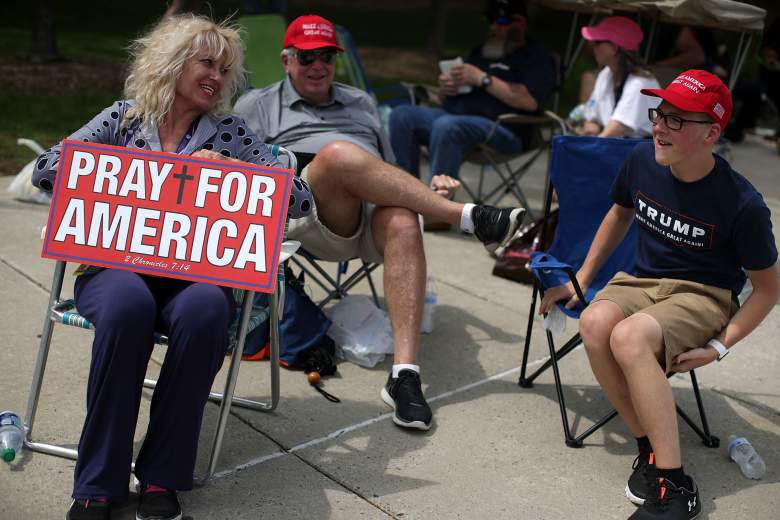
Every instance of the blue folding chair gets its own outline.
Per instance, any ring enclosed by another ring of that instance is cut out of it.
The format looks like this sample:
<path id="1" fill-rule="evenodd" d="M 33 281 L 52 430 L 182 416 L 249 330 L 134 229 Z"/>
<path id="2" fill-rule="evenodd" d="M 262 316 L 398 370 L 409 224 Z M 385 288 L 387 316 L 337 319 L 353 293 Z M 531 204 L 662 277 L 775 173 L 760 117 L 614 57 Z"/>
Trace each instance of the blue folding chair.
<path id="1" fill-rule="evenodd" d="M 529 312 L 519 385 L 529 389 L 539 375 L 552 367 L 566 444 L 571 447 L 582 447 L 583 440 L 616 416 L 617 412 L 613 410 L 576 438 L 571 431 L 557 362 L 581 343 L 579 332 L 557 350 L 551 331 L 546 331 L 550 358 L 530 376 L 526 375 L 537 297 L 544 294 L 545 289 L 572 281 L 581 304 L 575 309 L 566 309 L 561 301 L 557 306 L 567 315 L 576 319 L 598 291 L 619 271 L 633 273 L 636 241 L 636 227 L 632 225 L 625 238 L 605 263 L 584 294 L 575 277 L 585 258 L 601 221 L 613 204 L 609 196 L 609 190 L 623 162 L 641 140 L 567 136 L 558 136 L 553 139 L 549 168 L 541 243 L 545 243 L 545 236 L 552 203 L 553 188 L 557 194 L 559 205 L 558 225 L 549 251 L 534 253 L 531 258 L 531 268 L 536 278 Z M 720 439 L 711 435 L 694 371 L 689 371 L 702 425 L 701 429 L 677 406 L 678 414 L 702 439 L 707 447 L 717 447 Z"/>

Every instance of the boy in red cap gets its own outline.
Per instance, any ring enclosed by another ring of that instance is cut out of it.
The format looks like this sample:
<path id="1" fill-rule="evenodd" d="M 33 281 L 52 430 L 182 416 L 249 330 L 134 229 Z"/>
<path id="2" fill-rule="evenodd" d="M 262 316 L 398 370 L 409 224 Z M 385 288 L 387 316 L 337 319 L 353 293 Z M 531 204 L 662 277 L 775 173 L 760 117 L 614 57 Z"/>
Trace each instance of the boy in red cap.
<path id="1" fill-rule="evenodd" d="M 580 332 L 594 373 L 605 393 L 637 440 L 639 452 L 625 490 L 629 500 L 641 506 L 630 519 L 692 519 L 702 510 L 696 484 L 682 469 L 674 398 L 666 372 L 684 372 L 723 358 L 733 345 L 753 331 L 773 307 L 778 297 L 777 255 L 768 208 L 755 188 L 723 159 L 712 152 L 728 121 L 733 107 L 730 92 L 718 77 L 701 70 L 690 70 L 679 75 L 666 89 L 644 89 L 642 94 L 662 98 L 659 106 L 648 111 L 653 127 L 653 143 L 639 144 L 621 168 L 610 192 L 615 203 L 602 222 L 577 279 L 584 290 L 635 220 L 638 230 L 635 273 L 618 273 L 581 314 Z M 571 283 L 547 290 L 539 311 L 546 312 L 555 301 L 567 300 L 567 308 L 577 304 Z M 745 282 L 745 272 L 754 290 L 739 308 L 736 300 Z"/>

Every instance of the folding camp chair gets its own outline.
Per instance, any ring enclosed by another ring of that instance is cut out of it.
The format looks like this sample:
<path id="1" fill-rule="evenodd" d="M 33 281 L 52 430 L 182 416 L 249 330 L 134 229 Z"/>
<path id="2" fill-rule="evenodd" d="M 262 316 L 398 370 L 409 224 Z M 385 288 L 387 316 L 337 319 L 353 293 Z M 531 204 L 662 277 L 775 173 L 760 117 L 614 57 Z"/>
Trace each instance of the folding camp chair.
<path id="1" fill-rule="evenodd" d="M 531 219 L 537 218 L 530 209 L 530 205 L 519 184 L 521 180 L 544 152 L 548 151 L 552 137 L 558 133 L 565 133 L 565 123 L 550 110 L 541 115 L 503 114 L 496 119 L 484 142 L 479 144 L 466 156 L 465 161 L 479 165 L 480 169 L 476 188 L 461 178 L 462 186 L 476 204 L 496 204 L 506 195 L 512 194 L 522 206 L 526 208 Z M 488 144 L 498 126 L 503 124 L 524 124 L 532 127 L 532 139 L 525 150 L 519 154 L 503 154 Z M 485 187 L 485 174 L 489 167 L 498 175 L 500 183 L 488 191 Z M 513 168 L 511 161 L 523 157 L 522 164 Z"/>
<path id="2" fill-rule="evenodd" d="M 279 57 L 280 47 L 286 31 L 286 22 L 283 16 L 275 14 L 241 16 L 238 22 L 244 29 L 244 42 L 246 47 L 245 58 L 245 67 L 248 73 L 249 84 L 256 88 L 260 88 L 276 81 L 284 79 L 285 73 Z"/>
<path id="3" fill-rule="evenodd" d="M 580 301 L 587 303 L 619 271 L 633 272 L 635 249 L 635 231 L 633 225 L 624 240 L 605 263 L 584 295 L 574 276 L 586 257 L 593 238 L 604 216 L 613 204 L 608 195 L 612 183 L 623 161 L 641 140 L 564 136 L 553 138 L 541 241 L 543 244 L 552 202 L 553 188 L 559 200 L 559 221 L 553 241 L 548 251 L 532 254 L 531 267 L 536 276 L 529 312 L 520 376 L 518 384 L 529 389 L 541 373 L 552 367 L 566 445 L 572 447 L 582 447 L 583 440 L 617 415 L 614 409 L 577 437 L 572 434 L 557 362 L 581 343 L 580 335 L 576 334 L 557 350 L 551 331 L 546 331 L 550 358 L 531 375 L 526 376 L 537 298 L 548 288 L 572 281 Z M 719 439 L 710 433 L 695 373 L 690 371 L 691 380 L 701 420 L 701 429 L 677 405 L 677 412 L 699 436 L 707 447 L 718 447 Z M 557 306 L 568 316 L 578 319 L 584 306 L 569 311 L 561 303 Z"/>
<path id="4" fill-rule="evenodd" d="M 273 411 L 277 406 L 280 398 L 279 365 L 279 322 L 284 306 L 284 269 L 279 268 L 277 276 L 275 291 L 270 294 L 268 307 L 253 309 L 254 291 L 233 290 L 237 300 L 241 305 L 240 313 L 231 328 L 231 349 L 234 354 L 242 352 L 247 334 L 268 318 L 270 325 L 270 401 L 262 402 L 233 396 L 242 355 L 232 355 L 223 393 L 210 392 L 209 399 L 221 403 L 207 471 L 202 477 L 195 479 L 202 483 L 206 481 L 214 474 L 220 452 L 229 413 L 232 405 L 265 412 Z M 63 446 L 34 440 L 33 429 L 54 327 L 57 323 L 95 331 L 94 325 L 78 313 L 73 299 L 61 300 L 61 292 L 66 262 L 57 260 L 44 323 L 25 418 L 26 437 L 24 443 L 26 447 L 34 451 L 76 460 L 78 455 L 77 450 Z M 298 242 L 291 241 L 283 243 L 278 263 L 282 263 L 291 257 L 299 246 Z M 295 157 L 289 151 L 274 145 L 271 153 L 288 156 L 294 169 Z M 155 333 L 155 344 L 167 346 L 168 338 L 163 334 Z M 144 386 L 153 389 L 157 382 L 151 379 L 144 379 Z"/>

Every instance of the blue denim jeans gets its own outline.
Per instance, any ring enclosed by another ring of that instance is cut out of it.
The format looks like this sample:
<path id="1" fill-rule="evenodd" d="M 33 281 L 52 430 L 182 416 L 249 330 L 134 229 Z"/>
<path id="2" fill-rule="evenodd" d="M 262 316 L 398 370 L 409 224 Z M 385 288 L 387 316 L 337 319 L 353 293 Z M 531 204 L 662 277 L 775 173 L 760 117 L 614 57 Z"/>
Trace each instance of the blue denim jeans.
<path id="1" fill-rule="evenodd" d="M 432 175 L 444 174 L 457 178 L 460 166 L 469 150 L 478 144 L 484 142 L 494 122 L 482 116 L 450 114 L 440 108 L 423 107 L 411 105 L 401 105 L 394 108 L 390 116 L 390 141 L 399 166 L 419 178 L 420 146 L 428 146 L 430 154 L 430 170 Z M 488 143 L 502 153 L 519 153 L 523 150 L 521 141 L 514 133 L 503 126 L 499 126 Z"/>

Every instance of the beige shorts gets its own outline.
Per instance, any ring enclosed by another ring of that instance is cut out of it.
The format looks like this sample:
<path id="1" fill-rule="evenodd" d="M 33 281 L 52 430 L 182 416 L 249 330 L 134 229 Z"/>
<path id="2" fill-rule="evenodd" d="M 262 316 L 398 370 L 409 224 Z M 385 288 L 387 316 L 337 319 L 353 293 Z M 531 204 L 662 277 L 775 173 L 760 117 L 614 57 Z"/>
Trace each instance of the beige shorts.
<path id="1" fill-rule="evenodd" d="M 650 315 L 661 325 L 665 349 L 665 367 L 670 367 L 674 358 L 683 352 L 703 346 L 723 329 L 738 308 L 731 300 L 731 291 L 729 290 L 689 281 L 664 278 L 660 279 L 638 278 L 619 271 L 603 289 L 596 294 L 593 301 L 606 300 L 616 303 L 624 313 L 626 317 L 639 312 Z"/>
<path id="2" fill-rule="evenodd" d="M 383 263 L 383 258 L 375 246 L 371 226 L 371 221 L 376 205 L 364 202 L 361 209 L 360 221 L 357 229 L 352 236 L 346 237 L 337 234 L 328 229 L 319 219 L 316 204 L 313 205 L 311 214 L 303 218 L 289 221 L 288 239 L 300 241 L 303 247 L 310 253 L 319 259 L 331 261 L 343 261 L 355 258 L 360 258 L 368 262 Z M 308 164 L 301 173 L 301 179 L 308 181 Z"/>

